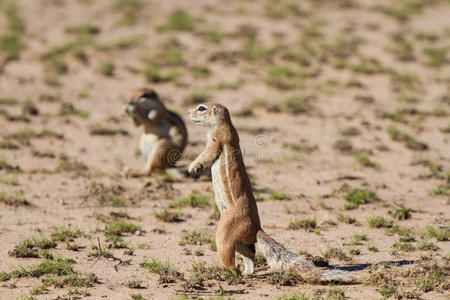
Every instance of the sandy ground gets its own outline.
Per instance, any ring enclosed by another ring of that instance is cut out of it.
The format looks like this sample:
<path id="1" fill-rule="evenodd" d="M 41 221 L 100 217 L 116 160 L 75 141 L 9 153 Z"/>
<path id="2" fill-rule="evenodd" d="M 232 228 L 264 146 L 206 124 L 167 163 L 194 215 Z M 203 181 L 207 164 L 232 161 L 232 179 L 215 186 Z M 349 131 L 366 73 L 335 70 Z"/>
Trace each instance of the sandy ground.
<path id="1" fill-rule="evenodd" d="M 239 299 L 269 299 L 302 294 L 309 299 L 373 299 L 383 298 L 448 299 L 450 153 L 449 127 L 450 63 L 450 5 L 448 1 L 287 1 L 178 1 L 0 0 L 0 37 L 12 34 L 19 36 L 23 46 L 18 57 L 7 62 L 0 43 L 0 121 L 1 135 L 0 193 L 0 272 L 13 273 L 22 266 L 38 265 L 44 258 L 23 258 L 10 255 L 18 243 L 27 237 L 51 237 L 56 227 L 79 228 L 85 233 L 71 244 L 81 247 L 75 251 L 63 241 L 48 251 L 55 257 L 73 258 L 75 272 L 96 274 L 97 282 L 82 287 L 43 285 L 43 277 L 11 278 L 0 283 L 0 299 L 148 299 L 229 297 Z M 153 177 L 127 178 L 119 176 L 122 168 L 142 168 L 142 162 L 136 153 L 141 132 L 121 111 L 133 89 L 152 86 L 170 107 L 184 118 L 189 132 L 189 143 L 180 166 L 187 164 L 204 146 L 206 131 L 188 122 L 186 110 L 196 99 L 216 101 L 228 107 L 240 136 L 245 162 L 253 180 L 263 229 L 290 249 L 328 258 L 330 265 L 347 266 L 364 282 L 352 285 L 312 285 L 295 281 L 291 286 L 271 280 L 270 270 L 261 265 L 254 276 L 234 280 L 206 278 L 202 284 L 189 287 L 193 263 L 205 262 L 207 266 L 221 266 L 217 254 L 207 245 L 178 245 L 184 231 L 198 230 L 213 237 L 217 222 L 214 217 L 212 184 L 206 181 L 171 181 L 157 173 Z M 135 234 L 125 234 L 126 249 L 110 248 L 108 256 L 92 257 L 99 242 L 105 251 L 109 241 L 105 232 L 110 212 L 126 212 L 130 219 L 124 221 L 141 226 Z M 193 194 L 210 197 L 210 206 L 181 208 L 183 222 L 167 223 L 155 217 L 154 211 L 162 211 L 172 202 Z M 170 262 L 183 276 L 170 283 L 160 283 L 160 276 L 139 265 L 151 257 Z M 375 192 L 378 200 L 347 210 L 345 197 L 353 188 Z M 379 215 L 403 229 L 410 228 L 409 241 L 402 241 L 397 229 L 369 227 L 368 219 Z M 443 272 L 431 289 L 423 288 L 425 281 L 434 279 L 421 267 L 425 264 L 438 264 Z M 293 220 L 316 219 L 316 229 L 288 229 Z M 115 188 L 116 206 L 98 200 Z M 105 136 L 91 133 L 94 127 L 114 130 Z M 405 221 L 395 213 L 402 204 L 408 212 Z M 5 202 L 22 197 L 29 202 L 29 206 Z M 326 255 L 339 248 L 347 258 Z M 376 281 L 370 275 L 384 273 L 387 279 Z M 430 226 L 441 233 L 440 239 L 430 233 Z M 138 281 L 142 287 L 134 290 L 129 281 Z M 349 224 L 341 216 L 354 218 L 358 223 Z M 355 234 L 366 237 L 355 244 Z M 436 247 L 423 247 L 427 242 Z"/>

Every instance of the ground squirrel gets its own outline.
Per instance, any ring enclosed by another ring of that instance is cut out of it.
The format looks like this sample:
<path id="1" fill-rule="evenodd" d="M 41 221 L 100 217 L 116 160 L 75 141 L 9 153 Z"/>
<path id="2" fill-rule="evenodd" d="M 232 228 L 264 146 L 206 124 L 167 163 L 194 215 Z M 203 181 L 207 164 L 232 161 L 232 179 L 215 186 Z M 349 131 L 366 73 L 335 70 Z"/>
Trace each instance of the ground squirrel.
<path id="1" fill-rule="evenodd" d="M 166 109 L 155 91 L 147 88 L 137 90 L 133 93 L 129 102 L 125 107 L 125 112 L 132 118 L 135 125 L 138 126 L 143 125 L 145 132 L 141 135 L 140 144 L 140 152 L 145 161 L 145 175 L 149 175 L 157 169 L 165 169 L 169 167 L 173 167 L 180 158 L 187 143 L 187 131 L 183 120 L 175 113 Z"/>
<path id="2" fill-rule="evenodd" d="M 349 282 L 354 281 L 349 273 L 341 270 L 317 267 L 310 261 L 305 258 L 290 251 L 278 243 L 262 230 L 256 202 L 252 192 L 251 183 L 246 171 L 239 143 L 239 137 L 231 121 L 229 112 L 224 106 L 212 103 L 198 105 L 195 109 L 189 110 L 189 117 L 195 124 L 211 128 L 207 134 L 207 144 L 205 150 L 189 165 L 188 170 L 190 174 L 197 175 L 207 168 L 211 166 L 212 179 L 216 202 L 221 214 L 216 235 L 217 251 L 224 266 L 231 271 L 235 271 L 235 251 L 241 254 L 244 262 L 244 274 L 254 274 L 255 243 L 258 242 L 258 246 L 262 251 L 271 268 L 282 271 L 291 271 L 298 277 L 309 282 L 317 282 L 336 281 Z"/>

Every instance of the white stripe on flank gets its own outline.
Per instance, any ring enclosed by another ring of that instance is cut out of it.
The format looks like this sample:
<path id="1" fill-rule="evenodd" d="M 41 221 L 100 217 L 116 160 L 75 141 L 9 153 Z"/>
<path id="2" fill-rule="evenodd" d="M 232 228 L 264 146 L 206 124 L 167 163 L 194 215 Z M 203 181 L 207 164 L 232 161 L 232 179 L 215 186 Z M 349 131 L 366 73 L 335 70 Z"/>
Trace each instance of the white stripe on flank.
<path id="1" fill-rule="evenodd" d="M 229 165 L 228 154 L 228 150 L 226 145 L 224 145 L 224 153 L 225 165 L 226 177 L 228 185 L 228 186 L 233 203 L 235 203 L 235 198 L 233 194 L 233 191 L 231 187 L 231 182 L 229 174 Z"/>

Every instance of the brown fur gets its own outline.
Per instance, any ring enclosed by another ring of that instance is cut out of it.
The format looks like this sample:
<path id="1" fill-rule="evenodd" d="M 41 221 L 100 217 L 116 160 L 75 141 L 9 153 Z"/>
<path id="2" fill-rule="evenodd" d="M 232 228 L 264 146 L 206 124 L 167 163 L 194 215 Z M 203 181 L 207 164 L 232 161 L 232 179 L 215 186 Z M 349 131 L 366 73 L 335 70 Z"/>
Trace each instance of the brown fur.
<path id="1" fill-rule="evenodd" d="M 251 183 L 247 174 L 239 144 L 239 137 L 231 121 L 229 112 L 224 106 L 214 103 L 201 104 L 188 112 L 190 117 L 196 124 L 211 128 L 207 135 L 207 144 L 205 149 L 188 167 L 189 173 L 197 175 L 205 169 L 211 167 L 213 183 L 217 205 L 221 213 L 216 236 L 216 240 L 219 257 L 226 268 L 235 272 L 235 251 L 242 254 L 245 268 L 244 273 L 249 274 L 254 272 L 253 263 L 255 252 L 255 243 L 257 242 L 269 264 L 273 268 L 286 271 L 290 271 L 298 277 L 310 282 L 325 281 L 344 281 L 348 282 L 353 280 L 347 272 L 336 270 L 315 267 L 312 262 L 288 250 L 274 240 L 261 229 L 257 205 L 252 192 Z"/>
<path id="2" fill-rule="evenodd" d="M 187 131 L 183 120 L 175 113 L 166 109 L 155 91 L 151 89 L 144 88 L 134 91 L 129 102 L 125 107 L 125 111 L 132 119 L 136 126 L 143 125 L 144 129 L 140 142 L 141 154 L 145 159 L 144 173 L 149 176 L 154 170 L 163 169 L 174 166 L 181 156 L 187 143 Z"/>

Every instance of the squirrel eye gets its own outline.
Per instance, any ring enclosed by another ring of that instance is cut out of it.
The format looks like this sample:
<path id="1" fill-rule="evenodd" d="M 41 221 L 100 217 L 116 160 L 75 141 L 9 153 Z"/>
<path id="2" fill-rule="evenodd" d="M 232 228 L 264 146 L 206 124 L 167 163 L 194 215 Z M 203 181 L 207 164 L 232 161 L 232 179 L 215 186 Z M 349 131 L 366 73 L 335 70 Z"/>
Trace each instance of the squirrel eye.
<path id="1" fill-rule="evenodd" d="M 196 109 L 199 111 L 205 111 L 206 109 L 206 107 L 204 106 L 200 106 Z"/>

